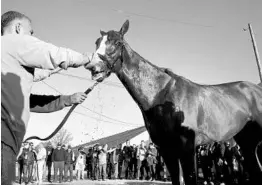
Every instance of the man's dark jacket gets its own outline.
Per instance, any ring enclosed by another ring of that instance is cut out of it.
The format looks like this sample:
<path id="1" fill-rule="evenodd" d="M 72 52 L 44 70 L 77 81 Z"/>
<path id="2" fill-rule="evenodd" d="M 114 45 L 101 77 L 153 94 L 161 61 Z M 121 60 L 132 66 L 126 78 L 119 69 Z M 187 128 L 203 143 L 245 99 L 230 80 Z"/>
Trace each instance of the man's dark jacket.
<path id="1" fill-rule="evenodd" d="M 52 161 L 55 162 L 59 162 L 67 160 L 66 159 L 66 152 L 62 147 L 60 150 L 56 149 L 55 148 L 52 154 Z"/>
<path id="2" fill-rule="evenodd" d="M 3 142 L 7 145 L 11 147 L 16 155 L 18 155 L 21 145 L 21 143 L 24 137 L 25 133 L 25 125 L 22 125 L 17 123 L 11 118 L 10 114 L 2 104 L 1 105 L 1 142 Z M 71 106 L 71 101 L 70 96 L 59 96 L 43 95 L 39 95 L 31 94 L 30 97 L 30 111 L 33 112 L 42 113 L 46 113 L 58 111 L 62 109 L 67 106 Z"/>

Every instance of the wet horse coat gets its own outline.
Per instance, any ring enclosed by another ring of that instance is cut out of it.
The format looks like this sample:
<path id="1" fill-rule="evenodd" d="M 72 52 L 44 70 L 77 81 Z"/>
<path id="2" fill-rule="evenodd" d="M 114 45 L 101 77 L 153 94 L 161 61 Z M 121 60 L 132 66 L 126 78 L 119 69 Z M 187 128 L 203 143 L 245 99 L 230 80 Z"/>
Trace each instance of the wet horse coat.
<path id="1" fill-rule="evenodd" d="M 243 148 L 243 153 L 249 156 L 246 160 L 254 165 L 254 161 L 255 157 L 254 152 L 258 140 L 262 140 L 262 87 L 248 82 L 235 82 L 216 85 L 203 85 L 197 84 L 183 77 L 177 75 L 168 70 L 157 67 L 146 60 L 133 50 L 131 48 L 123 38 L 129 27 L 129 23 L 127 20 L 119 32 L 114 31 L 110 31 L 106 33 L 101 31 L 102 37 L 96 41 L 97 49 L 91 62 L 94 66 L 92 72 L 94 78 L 100 80 L 108 76 L 112 71 L 116 74 L 138 105 L 142 112 L 147 129 L 153 142 L 157 145 L 158 149 L 163 157 L 171 175 L 173 184 L 179 184 L 179 165 L 178 160 L 180 160 L 182 166 L 184 178 L 186 184 L 196 184 L 195 179 L 191 178 L 194 167 L 195 146 L 213 141 L 224 141 L 230 139 L 238 134 L 247 125 L 256 126 L 256 139 L 252 143 L 247 145 L 248 140 L 253 139 L 246 133 L 242 136 L 236 139 Z M 250 178 L 256 178 L 257 169 L 247 163 L 246 167 L 250 170 L 251 174 Z M 182 113 L 183 119 L 180 118 Z"/>

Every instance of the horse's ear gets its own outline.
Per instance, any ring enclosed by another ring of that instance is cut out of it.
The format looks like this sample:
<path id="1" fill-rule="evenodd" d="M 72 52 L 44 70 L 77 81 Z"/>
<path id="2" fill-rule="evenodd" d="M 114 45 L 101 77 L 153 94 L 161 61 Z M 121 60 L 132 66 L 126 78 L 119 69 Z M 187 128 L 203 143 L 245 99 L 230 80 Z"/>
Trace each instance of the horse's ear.
<path id="1" fill-rule="evenodd" d="M 105 34 L 107 33 L 101 30 L 100 31 L 101 36 L 107 35 Z"/>
<path id="2" fill-rule="evenodd" d="M 124 24 L 122 26 L 120 30 L 120 33 L 123 37 L 125 35 L 129 28 L 129 20 L 126 20 Z"/>

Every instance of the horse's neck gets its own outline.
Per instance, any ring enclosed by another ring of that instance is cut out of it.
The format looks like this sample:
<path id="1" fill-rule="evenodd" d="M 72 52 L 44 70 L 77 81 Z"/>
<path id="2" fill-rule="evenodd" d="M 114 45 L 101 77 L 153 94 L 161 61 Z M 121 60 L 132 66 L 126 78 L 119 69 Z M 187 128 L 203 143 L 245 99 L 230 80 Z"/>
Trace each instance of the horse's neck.
<path id="1" fill-rule="evenodd" d="M 157 67 L 151 64 L 134 51 L 133 51 L 126 43 L 122 54 L 123 60 L 121 68 L 117 73 L 117 75 L 131 95 L 141 108 L 145 110 L 149 109 L 154 103 L 157 96 L 166 86 L 171 79 L 171 77 Z"/>

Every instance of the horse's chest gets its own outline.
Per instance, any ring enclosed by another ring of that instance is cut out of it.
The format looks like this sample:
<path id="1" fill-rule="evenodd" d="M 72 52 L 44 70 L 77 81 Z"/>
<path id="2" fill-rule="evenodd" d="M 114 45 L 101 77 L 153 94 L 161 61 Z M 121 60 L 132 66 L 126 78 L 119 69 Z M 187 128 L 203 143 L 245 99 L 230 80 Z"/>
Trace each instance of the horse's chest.
<path id="1" fill-rule="evenodd" d="M 158 105 L 148 110 L 143 112 L 145 120 L 145 123 L 151 138 L 154 143 L 159 144 L 166 141 L 166 139 L 173 137 L 176 135 L 176 131 L 178 131 L 181 124 L 183 122 L 184 116 L 182 111 L 176 111 L 174 106 L 172 102 L 168 102 L 161 105 Z"/>

